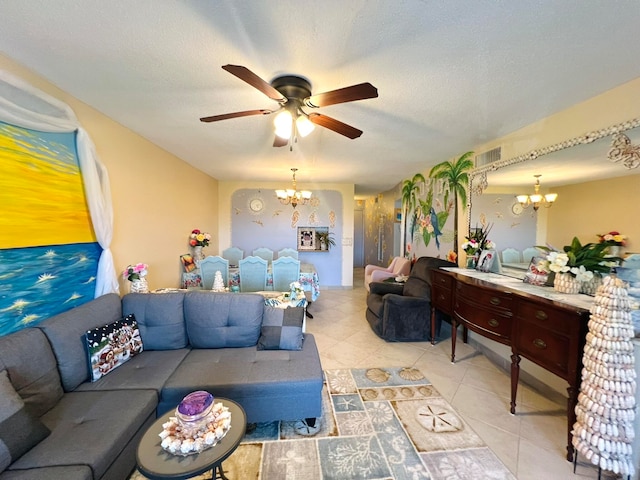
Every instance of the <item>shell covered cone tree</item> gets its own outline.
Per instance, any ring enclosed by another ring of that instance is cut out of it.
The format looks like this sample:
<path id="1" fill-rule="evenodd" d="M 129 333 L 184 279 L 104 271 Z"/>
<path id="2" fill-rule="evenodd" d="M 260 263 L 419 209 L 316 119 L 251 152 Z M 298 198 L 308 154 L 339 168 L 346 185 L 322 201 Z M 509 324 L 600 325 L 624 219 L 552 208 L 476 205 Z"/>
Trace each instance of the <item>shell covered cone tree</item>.
<path id="1" fill-rule="evenodd" d="M 626 284 L 615 276 L 606 276 L 597 291 L 588 326 L 589 330 L 583 355 L 582 381 L 575 411 L 577 420 L 573 427 L 572 443 L 578 452 L 601 469 L 624 475 L 635 475 L 632 460 L 632 444 L 634 437 L 636 374 L 634 368 L 634 353 L 632 341 L 634 333 Z"/>
<path id="2" fill-rule="evenodd" d="M 224 292 L 225 288 L 223 279 L 222 275 L 220 271 L 216 271 L 215 274 L 212 290 L 216 292 Z"/>

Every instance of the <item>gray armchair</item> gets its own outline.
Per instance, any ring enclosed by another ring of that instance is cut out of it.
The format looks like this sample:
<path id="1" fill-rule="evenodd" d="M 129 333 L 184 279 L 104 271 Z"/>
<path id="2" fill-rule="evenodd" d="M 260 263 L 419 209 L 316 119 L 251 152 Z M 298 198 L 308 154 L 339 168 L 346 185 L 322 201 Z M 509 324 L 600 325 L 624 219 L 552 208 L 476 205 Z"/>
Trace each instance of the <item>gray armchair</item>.
<path id="1" fill-rule="evenodd" d="M 408 279 L 404 285 L 381 282 L 372 282 L 367 300 L 366 318 L 374 332 L 382 338 L 388 341 L 427 341 L 431 339 L 430 323 L 431 303 L 431 270 L 443 267 L 454 267 L 458 265 L 442 259 L 431 257 L 420 257 L 413 266 Z M 442 314 L 437 311 L 436 323 L 438 332 L 442 319 Z"/>

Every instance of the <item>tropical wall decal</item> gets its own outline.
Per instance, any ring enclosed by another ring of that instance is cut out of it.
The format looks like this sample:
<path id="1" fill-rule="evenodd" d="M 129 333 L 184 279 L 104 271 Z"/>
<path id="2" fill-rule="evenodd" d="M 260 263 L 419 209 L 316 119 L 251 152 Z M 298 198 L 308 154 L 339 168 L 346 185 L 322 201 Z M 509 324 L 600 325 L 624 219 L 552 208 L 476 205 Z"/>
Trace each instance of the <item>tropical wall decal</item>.
<path id="1" fill-rule="evenodd" d="M 472 152 L 467 152 L 456 160 L 439 163 L 431 169 L 427 178 L 419 172 L 402 183 L 402 203 L 404 224 L 405 256 L 409 258 L 415 258 L 425 255 L 448 259 L 454 262 L 457 258 L 459 213 L 458 208 L 459 202 L 466 208 L 469 179 L 468 173 L 473 167 Z M 453 212 L 453 219 L 449 218 Z"/>
<path id="2" fill-rule="evenodd" d="M 93 299 L 98 263 L 102 250 L 96 239 L 88 210 L 76 148 L 76 132 L 62 133 L 41 132 L 0 122 L 0 203 L 2 210 L 0 217 L 0 336 L 40 322 L 49 317 Z"/>

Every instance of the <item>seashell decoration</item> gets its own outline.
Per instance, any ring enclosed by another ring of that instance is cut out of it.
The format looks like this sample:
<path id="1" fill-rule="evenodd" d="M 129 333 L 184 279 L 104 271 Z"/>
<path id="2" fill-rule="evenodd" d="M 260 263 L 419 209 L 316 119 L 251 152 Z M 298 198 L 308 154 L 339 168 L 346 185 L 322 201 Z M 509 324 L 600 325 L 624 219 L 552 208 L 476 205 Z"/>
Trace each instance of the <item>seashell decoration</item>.
<path id="1" fill-rule="evenodd" d="M 619 474 L 634 476 L 635 470 L 632 460 L 632 444 L 634 437 L 635 400 L 636 380 L 632 339 L 634 332 L 626 283 L 614 276 L 606 276 L 597 291 L 588 326 L 589 330 L 583 352 L 582 380 L 575 410 L 576 420 L 572 432 L 572 443 L 578 452 L 599 468 Z"/>
<path id="2" fill-rule="evenodd" d="M 365 376 L 370 380 L 377 383 L 381 383 L 385 382 L 389 379 L 391 375 L 386 371 L 382 369 L 378 368 L 374 368 L 367 370 Z"/>

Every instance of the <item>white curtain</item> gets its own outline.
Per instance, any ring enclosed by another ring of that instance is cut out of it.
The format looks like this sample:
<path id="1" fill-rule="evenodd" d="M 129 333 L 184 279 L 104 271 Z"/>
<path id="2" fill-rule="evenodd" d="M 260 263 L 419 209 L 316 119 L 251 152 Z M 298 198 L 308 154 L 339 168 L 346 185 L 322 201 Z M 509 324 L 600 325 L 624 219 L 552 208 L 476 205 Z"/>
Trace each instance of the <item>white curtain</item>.
<path id="1" fill-rule="evenodd" d="M 90 214 L 97 240 L 103 250 L 99 260 L 96 281 L 95 297 L 114 292 L 120 292 L 110 246 L 113 234 L 113 214 L 107 170 L 97 156 L 94 145 L 86 131 L 82 129 L 73 111 L 69 106 L 42 92 L 7 72 L 0 70 L 0 121 L 22 127 L 45 132 L 76 132 L 76 146 Z"/>

